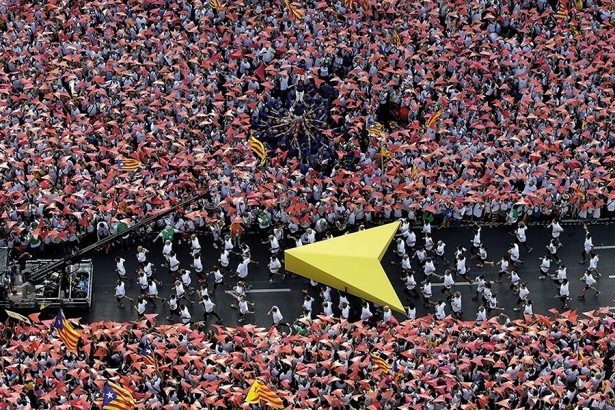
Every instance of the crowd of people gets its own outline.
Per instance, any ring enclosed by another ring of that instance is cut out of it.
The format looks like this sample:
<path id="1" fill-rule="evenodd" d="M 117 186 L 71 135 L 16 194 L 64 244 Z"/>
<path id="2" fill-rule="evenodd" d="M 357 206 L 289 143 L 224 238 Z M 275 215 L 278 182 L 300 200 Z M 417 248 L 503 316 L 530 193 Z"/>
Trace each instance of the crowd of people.
<path id="1" fill-rule="evenodd" d="M 37 314 L 31 316 L 32 324 L 13 322 L 0 327 L 0 349 L 1 357 L 0 390 L 3 409 L 44 409 L 101 408 L 103 383 L 110 380 L 131 392 L 139 408 L 163 408 L 178 409 L 263 408 L 244 403 L 249 388 L 256 379 L 271 389 L 282 401 L 284 408 L 321 409 L 503 409 L 613 409 L 615 400 L 613 365 L 613 318 L 608 309 L 586 312 L 580 317 L 572 310 L 552 316 L 534 315 L 513 321 L 502 315 L 480 323 L 446 318 L 442 320 L 427 317 L 395 324 L 352 322 L 325 317 L 294 323 L 291 331 L 273 326 L 269 329 L 247 325 L 234 328 L 215 327 L 213 331 L 199 325 L 155 325 L 155 314 L 139 322 L 125 323 L 101 322 L 76 327 L 82 335 L 76 352 L 68 352 L 52 327 L 53 320 L 40 322 Z"/>
<path id="2" fill-rule="evenodd" d="M 423 212 L 453 221 L 476 218 L 500 221 L 515 217 L 538 218 L 545 216 L 592 218 L 612 216 L 615 209 L 612 172 L 613 152 L 613 11 L 608 2 L 593 0 L 575 2 L 433 1 L 428 2 L 366 1 L 306 2 L 302 5 L 277 1 L 205 2 L 103 1 L 83 2 L 67 1 L 11 1 L 0 5 L 2 42 L 0 156 L 2 243 L 16 247 L 76 242 L 104 219 L 113 226 L 129 224 L 194 194 L 206 192 L 208 206 L 184 209 L 186 217 L 204 226 L 246 210 L 266 208 L 283 222 L 308 223 L 315 215 L 341 209 L 335 220 L 378 221 Z M 267 146 L 263 164 L 248 147 L 248 136 L 261 137 Z M 405 121 L 391 122 L 378 115 L 393 105 L 407 109 Z"/>

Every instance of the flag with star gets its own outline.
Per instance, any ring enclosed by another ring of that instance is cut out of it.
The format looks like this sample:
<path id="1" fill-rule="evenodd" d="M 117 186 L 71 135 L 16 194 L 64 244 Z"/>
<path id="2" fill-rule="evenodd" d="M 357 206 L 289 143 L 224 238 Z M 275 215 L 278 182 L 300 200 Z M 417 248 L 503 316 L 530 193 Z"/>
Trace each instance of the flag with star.
<path id="1" fill-rule="evenodd" d="M 141 167 L 141 162 L 135 159 L 131 158 L 121 158 L 117 160 L 116 161 L 116 165 L 119 171 L 135 171 Z"/>
<path id="2" fill-rule="evenodd" d="M 136 403 L 135 399 L 130 391 L 112 382 L 106 382 L 104 388 L 103 407 L 102 405 L 103 410 L 134 410 Z"/>
<path id="3" fill-rule="evenodd" d="M 60 338 L 64 343 L 66 345 L 67 349 L 73 352 L 77 351 L 78 342 L 81 336 L 81 333 L 73 328 L 69 321 L 66 319 L 61 308 L 58 311 L 55 321 L 54 326 L 57 331 Z"/>
<path id="4" fill-rule="evenodd" d="M 154 352 L 149 342 L 145 341 L 144 345 L 141 351 L 141 355 L 143 359 L 144 362 L 148 365 L 154 366 L 157 370 L 158 366 L 158 365 L 156 357 Z"/>

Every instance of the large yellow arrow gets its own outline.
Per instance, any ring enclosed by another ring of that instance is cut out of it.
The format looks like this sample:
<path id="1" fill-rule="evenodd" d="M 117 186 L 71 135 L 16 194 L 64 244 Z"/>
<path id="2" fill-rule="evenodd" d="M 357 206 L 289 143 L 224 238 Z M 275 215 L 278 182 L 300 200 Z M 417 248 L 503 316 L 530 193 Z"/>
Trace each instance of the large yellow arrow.
<path id="1" fill-rule="evenodd" d="M 286 270 L 317 281 L 336 289 L 343 290 L 351 294 L 380 305 L 388 305 L 391 309 L 401 312 L 405 312 L 403 306 L 389 280 L 380 262 L 399 226 L 399 221 L 389 224 L 291 249 L 285 251 L 285 266 Z"/>

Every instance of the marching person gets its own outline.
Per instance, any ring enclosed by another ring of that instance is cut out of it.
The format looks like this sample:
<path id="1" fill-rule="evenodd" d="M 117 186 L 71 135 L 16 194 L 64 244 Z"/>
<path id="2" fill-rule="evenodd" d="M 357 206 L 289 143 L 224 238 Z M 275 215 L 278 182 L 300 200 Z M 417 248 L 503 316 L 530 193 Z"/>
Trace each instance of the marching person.
<path id="1" fill-rule="evenodd" d="M 222 319 L 221 318 L 215 310 L 214 310 L 216 306 L 211 300 L 208 295 L 202 295 L 201 300 L 201 305 L 202 303 L 204 307 L 203 320 L 205 322 L 207 322 L 208 318 L 210 315 L 215 317 L 216 319 L 216 323 L 218 324 L 222 323 Z"/>
<path id="2" fill-rule="evenodd" d="M 211 272 L 209 273 L 214 275 L 214 283 L 213 288 L 214 294 L 219 285 L 224 285 L 224 276 L 218 265 L 214 265 Z"/>
<path id="3" fill-rule="evenodd" d="M 481 268 L 485 265 L 494 266 L 495 262 L 487 260 L 487 251 L 483 243 L 482 245 L 482 242 L 479 246 L 478 251 L 478 258 L 479 260 L 476 265 Z"/>
<path id="4" fill-rule="evenodd" d="M 277 306 L 274 305 L 270 310 L 269 309 L 268 315 L 272 316 L 272 320 L 273 322 L 272 326 L 276 327 L 276 328 L 285 323 L 283 321 L 283 316 L 280 310 Z M 286 324 L 289 328 L 290 328 L 290 325 Z"/>
<path id="5" fill-rule="evenodd" d="M 557 239 L 553 238 L 553 240 L 552 238 L 547 246 L 547 253 L 550 257 L 551 259 L 557 263 L 560 263 L 561 261 L 557 254 L 558 249 L 562 246 L 560 242 Z"/>
<path id="6" fill-rule="evenodd" d="M 594 248 L 593 241 L 587 225 L 583 225 L 585 231 L 584 248 L 581 254 L 581 258 L 583 258 L 578 262 L 581 264 L 585 263 L 587 261 L 587 257 L 589 254 Z"/>
<path id="7" fill-rule="evenodd" d="M 585 299 L 585 297 L 587 290 L 591 289 L 595 292 L 593 296 L 598 296 L 601 292 L 595 287 L 596 281 L 596 280 L 593 276 L 591 271 L 587 270 L 581 278 L 581 279 L 585 284 L 584 288 L 582 292 L 578 297 L 579 300 Z"/>
<path id="8" fill-rule="evenodd" d="M 181 280 L 177 279 L 174 283 L 174 292 L 179 300 L 183 299 L 191 304 L 194 304 L 194 302 L 188 299 L 185 288 Z"/>
<path id="9" fill-rule="evenodd" d="M 504 256 L 502 256 L 502 258 L 497 262 L 499 266 L 498 275 L 498 277 L 496 281 L 497 283 L 501 283 L 504 276 L 510 272 L 510 264 L 508 258 Z"/>
<path id="10" fill-rule="evenodd" d="M 593 251 L 591 252 L 590 253 L 590 258 L 588 270 L 589 272 L 594 273 L 599 277 L 601 276 L 600 272 L 597 269 L 599 261 L 599 254 Z"/>
<path id="11" fill-rule="evenodd" d="M 172 241 L 168 240 L 167 239 L 164 243 L 163 249 L 162 251 L 165 262 L 160 266 L 164 267 L 168 267 L 169 265 L 169 260 L 173 249 L 173 245 Z"/>
<path id="12" fill-rule="evenodd" d="M 360 318 L 364 323 L 369 322 L 370 318 L 372 318 L 373 314 L 370 309 L 370 306 L 368 302 L 364 300 L 361 304 L 361 314 Z"/>
<path id="13" fill-rule="evenodd" d="M 518 223 L 518 227 L 515 231 L 516 240 L 519 245 L 523 245 L 528 253 L 532 252 L 532 248 L 528 245 L 526 231 L 527 233 L 527 227 L 523 221 L 522 221 Z"/>
<path id="14" fill-rule="evenodd" d="M 566 279 L 561 282 L 558 294 L 554 297 L 560 299 L 563 305 L 562 307 L 563 309 L 567 309 L 569 308 L 568 301 L 571 300 L 570 295 L 569 285 L 569 281 Z"/>
<path id="15" fill-rule="evenodd" d="M 181 319 L 181 316 L 179 308 L 179 301 L 177 298 L 176 294 L 172 292 L 169 297 L 170 298 L 166 301 L 169 307 L 169 315 L 166 319 L 169 321 L 173 321 L 173 317 L 176 316 Z"/>
<path id="16" fill-rule="evenodd" d="M 144 319 L 145 311 L 146 311 L 147 301 L 143 296 L 139 296 L 137 302 L 137 306 L 136 304 L 135 309 L 137 312 L 138 316 L 138 320 L 140 321 Z"/>
<path id="17" fill-rule="evenodd" d="M 126 295 L 125 284 L 121 279 L 117 279 L 116 284 L 115 291 L 115 295 L 117 303 L 117 307 L 119 308 L 123 308 L 122 300 L 125 298 L 129 300 L 131 303 L 134 300 Z"/>
<path id="18" fill-rule="evenodd" d="M 402 279 L 405 283 L 405 287 L 403 291 L 408 297 L 408 298 L 415 297 L 419 297 L 418 291 L 416 289 L 417 283 L 415 279 L 414 274 L 412 271 L 406 272 L 406 276 L 402 277 Z"/>
<path id="19" fill-rule="evenodd" d="M 193 261 L 191 265 L 190 265 L 194 270 L 196 274 L 198 283 L 199 282 L 206 282 L 208 277 L 207 273 L 203 273 L 204 271 L 202 262 L 201 255 L 200 253 L 192 253 Z"/>
<path id="20" fill-rule="evenodd" d="M 201 247 L 199 239 L 196 234 L 192 234 L 190 237 L 191 249 L 191 254 L 199 254 L 201 250 Z"/>
<path id="21" fill-rule="evenodd" d="M 453 317 L 454 317 L 459 320 L 461 320 L 462 314 L 462 296 L 460 291 L 455 291 L 455 292 L 450 300 L 451 308 Z"/>
<path id="22" fill-rule="evenodd" d="M 182 324 L 186 325 L 190 323 L 192 319 L 191 315 L 187 306 L 183 304 L 180 304 L 180 317 Z"/>
<path id="23" fill-rule="evenodd" d="M 281 267 L 281 263 L 275 254 L 271 255 L 270 260 L 268 264 L 269 272 L 269 282 L 271 283 L 275 283 L 275 277 L 279 274 Z M 282 279 L 284 279 L 284 275 L 282 275 Z"/>
<path id="24" fill-rule="evenodd" d="M 165 300 L 165 299 L 159 296 L 158 286 L 162 283 L 153 279 L 149 279 L 148 284 L 147 294 L 147 298 L 152 304 L 156 305 L 156 300 L 161 300 L 164 304 Z"/>
<path id="25" fill-rule="evenodd" d="M 549 254 L 548 254 L 541 258 L 540 257 L 541 262 L 540 269 L 541 272 L 538 278 L 542 280 L 543 280 L 548 276 L 550 275 L 549 272 L 551 264 L 551 258 Z"/>
<path id="26" fill-rule="evenodd" d="M 529 289 L 527 287 L 527 282 L 526 284 L 525 282 L 520 284 L 518 290 L 518 294 L 517 305 L 513 310 L 517 311 L 521 310 L 521 306 L 524 305 L 528 298 L 530 293 Z"/>
<path id="27" fill-rule="evenodd" d="M 273 235 L 269 235 L 267 240 L 262 242 L 264 243 L 262 244 L 269 244 L 269 249 L 272 255 L 277 255 L 280 249 L 280 247 L 278 239 Z"/>
<path id="28" fill-rule="evenodd" d="M 431 282 L 428 277 L 422 282 L 422 286 L 421 291 L 424 301 L 424 307 L 428 307 L 432 306 L 431 298 L 433 294 L 432 293 L 432 286 Z"/>
<path id="29" fill-rule="evenodd" d="M 551 229 L 552 239 L 557 240 L 564 231 L 564 230 L 561 226 L 557 218 L 554 218 L 548 226 Z"/>
<path id="30" fill-rule="evenodd" d="M 250 308 L 251 306 L 252 308 L 256 305 L 254 303 L 247 301 L 245 295 L 241 295 L 237 298 L 238 300 L 238 323 L 244 323 L 245 321 L 245 315 L 248 314 L 254 314 L 254 311 L 251 311 Z"/>
<path id="31" fill-rule="evenodd" d="M 144 267 L 147 261 L 147 253 L 150 251 L 142 246 L 138 246 L 137 249 L 137 260 L 140 266 Z"/>

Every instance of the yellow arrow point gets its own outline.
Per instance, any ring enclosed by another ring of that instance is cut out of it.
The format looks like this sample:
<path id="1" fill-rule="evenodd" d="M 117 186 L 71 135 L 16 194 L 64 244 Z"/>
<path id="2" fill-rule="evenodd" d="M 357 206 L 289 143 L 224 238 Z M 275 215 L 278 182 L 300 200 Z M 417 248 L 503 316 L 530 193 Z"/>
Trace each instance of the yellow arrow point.
<path id="1" fill-rule="evenodd" d="M 380 305 L 388 305 L 391 309 L 401 312 L 405 312 L 403 306 L 389 280 L 380 262 L 389 245 L 398 229 L 399 221 L 389 224 L 291 249 L 285 251 L 285 266 L 286 270 L 317 281 L 338 290 L 345 290 L 349 293 Z"/>

